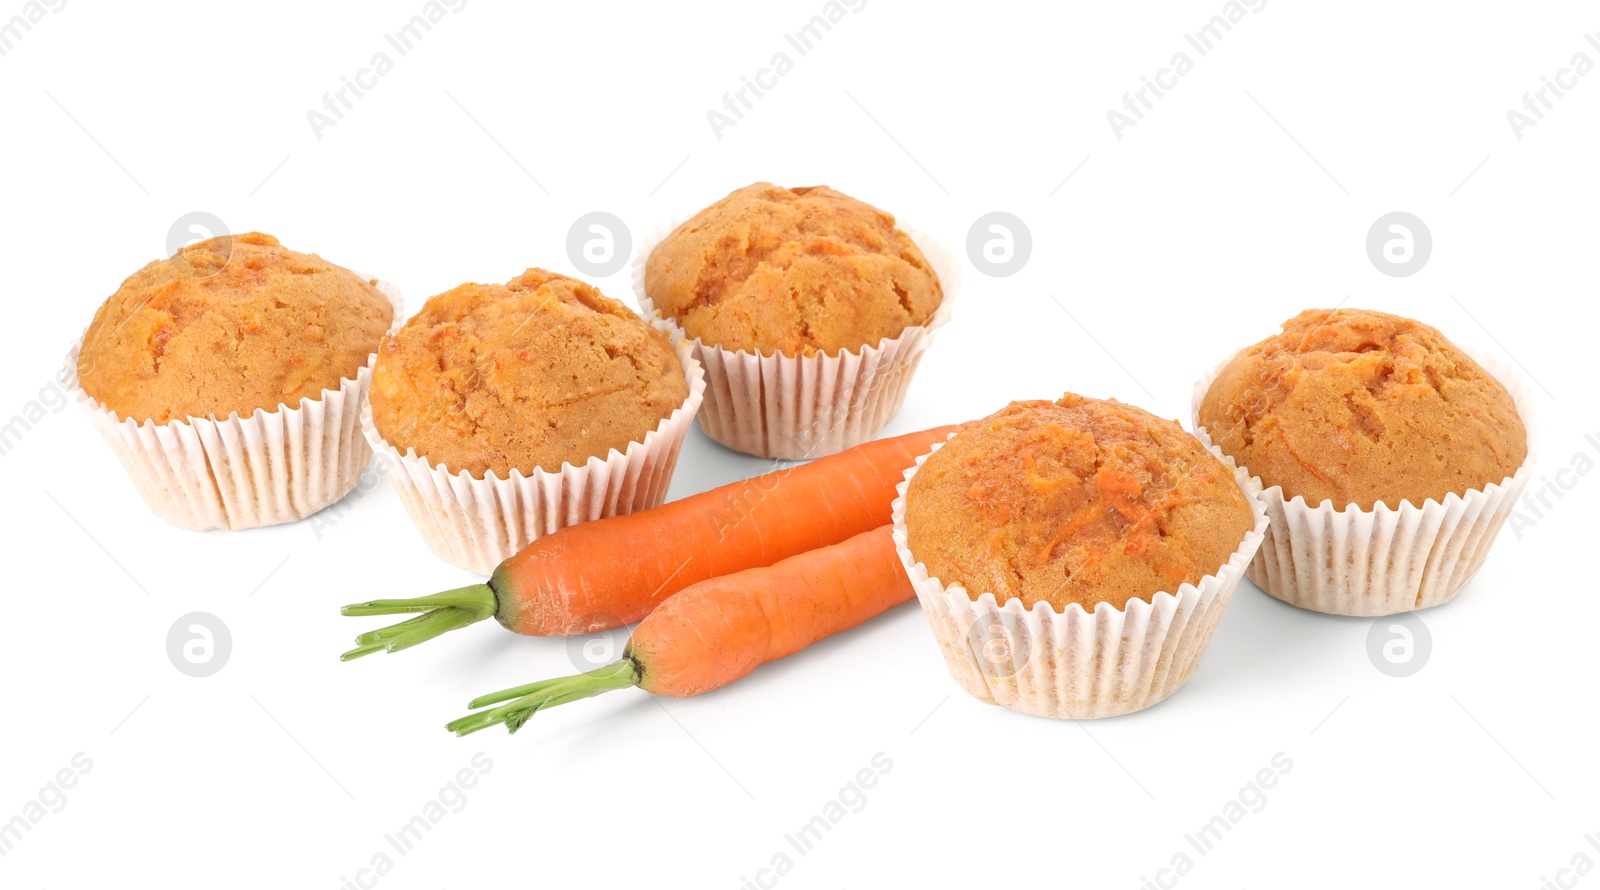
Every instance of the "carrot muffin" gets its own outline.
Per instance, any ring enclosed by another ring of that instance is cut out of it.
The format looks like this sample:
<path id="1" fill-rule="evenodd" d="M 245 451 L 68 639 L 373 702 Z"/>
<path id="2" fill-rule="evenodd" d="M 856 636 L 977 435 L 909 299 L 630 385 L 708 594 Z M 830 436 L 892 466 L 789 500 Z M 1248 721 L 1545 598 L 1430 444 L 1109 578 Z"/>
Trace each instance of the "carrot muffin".
<path id="1" fill-rule="evenodd" d="M 86 334 L 78 358 L 79 385 L 85 393 L 122 418 L 162 424 L 191 417 L 247 417 L 259 408 L 271 412 L 337 388 L 364 367 L 393 320 L 394 306 L 372 283 L 315 255 L 289 251 L 270 235 L 252 233 L 211 239 L 187 247 L 172 258 L 153 262 L 126 280 L 99 308 Z"/>
<path id="2" fill-rule="evenodd" d="M 1120 610 L 1132 599 L 1146 600 L 1219 572 L 1257 522 L 1232 472 L 1180 426 L 1128 405 L 1068 394 L 1056 401 L 1017 401 L 987 418 L 967 426 L 921 464 L 905 492 L 904 522 L 910 554 L 945 586 L 960 584 L 973 599 L 990 592 L 1000 604 L 1017 597 L 1026 609 L 1043 600 L 1059 612 L 1075 602 L 1091 613 L 1103 601 Z"/>
<path id="3" fill-rule="evenodd" d="M 1407 318 L 1364 310 L 1307 310 L 1284 324 L 1282 332 L 1242 351 L 1215 377 L 1200 405 L 1197 419 L 1214 444 L 1270 487 L 1281 486 L 1286 500 L 1301 496 L 1310 507 L 1330 500 L 1338 510 L 1352 504 L 1370 511 L 1379 501 L 1397 510 L 1403 500 L 1417 505 L 1498 483 L 1515 473 L 1528 455 L 1527 433 L 1512 397 L 1504 385 L 1432 327 Z"/>
<path id="4" fill-rule="evenodd" d="M 646 262 L 644 287 L 658 309 L 678 322 L 690 337 L 726 350 L 797 355 L 851 351 L 897 337 L 908 327 L 927 324 L 944 298 L 939 277 L 912 239 L 896 227 L 894 216 L 825 186 L 792 188 L 759 183 L 739 189 L 692 217 L 655 246 Z"/>
<path id="5" fill-rule="evenodd" d="M 370 399 L 374 426 L 381 438 L 402 453 L 412 449 L 432 465 L 442 464 L 454 472 L 509 477 L 512 470 L 559 472 L 564 462 L 578 466 L 642 439 L 684 403 L 689 391 L 682 364 L 667 338 L 626 307 L 583 282 L 536 268 L 502 285 L 466 284 L 429 299 L 420 312 L 384 343 L 374 370 Z"/>

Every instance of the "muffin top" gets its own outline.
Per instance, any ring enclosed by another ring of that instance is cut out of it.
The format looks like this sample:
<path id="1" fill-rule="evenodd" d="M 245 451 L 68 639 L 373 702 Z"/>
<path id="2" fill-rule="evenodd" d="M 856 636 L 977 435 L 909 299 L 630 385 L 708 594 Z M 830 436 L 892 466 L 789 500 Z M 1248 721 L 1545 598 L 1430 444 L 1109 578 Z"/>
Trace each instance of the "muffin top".
<path id="1" fill-rule="evenodd" d="M 690 337 L 729 350 L 796 355 L 855 350 L 898 336 L 905 328 L 927 323 L 944 298 L 939 278 L 915 243 L 895 226 L 894 216 L 824 186 L 787 189 L 766 182 L 739 189 L 694 216 L 661 241 L 651 252 L 645 270 L 645 290 L 661 312 L 677 320 Z"/>
<path id="2" fill-rule="evenodd" d="M 990 592 L 1001 605 L 1015 596 L 1027 609 L 1044 600 L 1059 612 L 1075 602 L 1090 612 L 1103 601 L 1120 610 L 1132 598 L 1145 599 L 1218 572 L 1255 524 L 1253 513 L 1231 470 L 1178 425 L 1132 406 L 1068 394 L 1056 401 L 1018 401 L 983 420 L 968 424 L 925 462 L 912 479 L 906 494 L 905 518 L 910 552 L 946 585 L 961 584 L 973 599 Z"/>
<path id="3" fill-rule="evenodd" d="M 88 329 L 78 359 L 79 382 L 85 393 L 122 417 L 161 424 L 190 417 L 250 416 L 257 409 L 276 411 L 281 404 L 297 408 L 302 398 L 314 399 L 358 373 L 378 347 L 393 318 L 393 304 L 371 283 L 317 256 L 287 250 L 271 235 L 251 233 L 210 239 L 186 247 L 169 259 L 153 262 L 130 277 L 101 305 Z"/>
<path id="4" fill-rule="evenodd" d="M 1282 332 L 1242 351 L 1219 373 L 1202 400 L 1198 420 L 1214 443 L 1268 486 L 1281 486 L 1286 498 L 1302 497 L 1313 507 L 1330 500 L 1338 510 L 1352 504 L 1369 511 L 1380 501 L 1397 510 L 1403 500 L 1417 505 L 1499 482 L 1516 472 L 1527 456 L 1527 433 L 1507 388 L 1435 329 L 1411 319 L 1365 310 L 1307 310 L 1284 324 Z"/>
<path id="5" fill-rule="evenodd" d="M 429 462 L 481 478 L 485 472 L 508 478 L 514 468 L 527 475 L 536 469 L 558 472 L 563 463 L 579 465 L 640 440 L 685 401 L 689 391 L 682 365 L 668 339 L 625 306 L 581 281 L 539 269 L 530 269 L 503 285 L 466 284 L 433 297 L 395 334 L 385 340 L 375 366 L 370 397 L 374 424 L 384 440 L 403 453 L 410 448 Z"/>

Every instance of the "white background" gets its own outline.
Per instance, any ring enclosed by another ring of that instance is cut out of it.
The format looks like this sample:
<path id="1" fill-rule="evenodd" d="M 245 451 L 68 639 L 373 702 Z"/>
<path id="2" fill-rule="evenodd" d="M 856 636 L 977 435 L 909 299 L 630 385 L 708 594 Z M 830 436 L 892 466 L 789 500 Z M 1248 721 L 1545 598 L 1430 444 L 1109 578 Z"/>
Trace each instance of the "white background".
<path id="1" fill-rule="evenodd" d="M 1031 884 L 1139 888 L 1182 850 L 1196 861 L 1179 886 L 1542 886 L 1600 833 L 1594 742 L 1592 524 L 1600 478 L 1564 475 L 1575 486 L 1533 526 L 1503 534 L 1485 568 L 1457 603 L 1424 613 L 1433 655 L 1414 677 L 1385 677 L 1365 654 L 1369 622 L 1301 612 L 1241 585 L 1196 677 L 1168 703 L 1129 717 L 1079 725 L 1021 716 L 971 700 L 951 683 L 914 604 L 699 699 L 657 701 L 633 689 L 540 714 L 514 738 L 498 730 L 458 740 L 441 729 L 474 694 L 572 671 L 566 641 L 515 637 L 490 621 L 408 652 L 341 665 L 334 656 L 378 620 L 339 618 L 340 603 L 438 590 L 476 580 L 427 553 L 385 481 L 351 503 L 336 525 L 193 534 L 153 518 L 90 425 L 51 388 L 64 353 L 122 278 L 165 252 L 168 227 L 195 209 L 398 284 L 411 304 L 466 280 L 503 281 L 533 264 L 568 273 L 566 229 L 583 212 L 616 212 L 639 234 L 754 180 L 831 185 L 894 212 L 962 253 L 968 227 L 983 212 L 1007 210 L 1030 226 L 1035 252 L 1019 275 L 991 279 L 967 263 L 965 287 L 890 433 L 976 417 L 1020 397 L 1113 396 L 1187 422 L 1191 384 L 1206 368 L 1302 309 L 1344 302 L 1418 317 L 1528 374 L 1543 418 L 1545 476 L 1582 454 L 1599 461 L 1593 342 L 1598 74 L 1591 74 L 1517 140 L 1505 113 L 1582 51 L 1600 19 L 1578 2 L 1473 11 L 1443 4 L 1266 4 L 1202 59 L 1183 41 L 1223 3 L 941 6 L 870 0 L 801 59 L 784 42 L 822 2 L 698 5 L 472 3 L 449 14 L 320 140 L 305 117 L 423 3 L 138 4 L 70 0 L 0 58 L 3 273 L 9 314 L 0 368 L 0 422 L 43 398 L 45 416 L 3 457 L 5 567 L 1 819 L 13 817 L 80 751 L 94 766 L 0 862 L 0 886 L 343 887 L 382 850 L 396 859 L 378 887 L 609 886 L 743 887 L 782 850 L 795 860 L 782 888 Z M 1363 247 L 1368 226 L 1392 209 L 1415 213 L 1432 229 L 1434 254 L 1418 275 L 1395 279 L 1376 272 Z M 164 651 L 169 625 L 194 609 L 215 613 L 232 629 L 232 659 L 209 679 L 180 675 Z M 1184 842 L 1280 751 L 1294 766 L 1208 856 Z M 764 470 L 765 462 L 723 450 L 695 431 L 671 487 L 674 498 Z M 494 766 L 408 856 L 384 842 L 481 751 Z M 881 751 L 893 767 L 807 856 L 784 842 Z M 1105 113 L 1182 50 L 1195 68 L 1118 141 Z M 718 139 L 705 115 L 781 50 L 795 69 Z M 628 269 L 595 283 L 631 302 Z"/>

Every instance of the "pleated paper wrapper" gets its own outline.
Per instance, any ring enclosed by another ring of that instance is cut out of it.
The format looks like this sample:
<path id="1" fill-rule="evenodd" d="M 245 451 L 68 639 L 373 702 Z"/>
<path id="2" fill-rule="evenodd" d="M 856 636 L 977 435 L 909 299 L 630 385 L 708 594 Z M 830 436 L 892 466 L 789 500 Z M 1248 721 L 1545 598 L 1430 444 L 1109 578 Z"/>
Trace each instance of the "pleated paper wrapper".
<path id="1" fill-rule="evenodd" d="M 580 522 L 626 514 L 657 506 L 664 501 L 684 439 L 705 394 L 705 375 L 687 343 L 674 344 L 691 391 L 685 401 L 639 441 L 631 442 L 624 453 L 613 448 L 605 458 L 594 456 L 579 467 L 565 462 L 558 471 L 533 470 L 528 476 L 515 469 L 507 479 L 488 472 L 481 479 L 464 472 L 452 472 L 443 464 L 433 465 L 410 449 L 403 454 L 381 438 L 373 423 L 369 404 L 361 411 L 361 427 L 371 445 L 387 465 L 387 477 L 431 550 L 447 562 L 482 575 L 491 574 L 497 565 L 535 539 Z"/>
<path id="2" fill-rule="evenodd" d="M 1464 350 L 1508 389 L 1528 433 L 1528 455 L 1513 477 L 1462 494 L 1448 493 L 1442 501 L 1430 498 L 1419 507 L 1407 499 L 1396 510 L 1381 502 L 1368 511 L 1351 504 L 1340 510 L 1328 500 L 1313 508 L 1300 495 L 1287 500 L 1280 486 L 1265 487 L 1258 476 L 1255 480 L 1271 522 L 1266 537 L 1247 574 L 1255 584 L 1278 599 L 1308 610 L 1348 616 L 1379 616 L 1419 610 L 1449 602 L 1461 592 L 1484 563 L 1492 545 L 1530 479 L 1537 461 L 1537 436 L 1530 392 L 1520 377 L 1500 363 L 1469 350 Z M 1199 422 L 1200 406 L 1208 389 L 1231 357 L 1195 384 L 1192 405 L 1196 436 L 1209 447 L 1212 441 Z"/>
<path id="3" fill-rule="evenodd" d="M 316 399 L 304 398 L 297 407 L 281 406 L 270 412 L 260 408 L 245 418 L 235 412 L 225 419 L 192 417 L 162 424 L 123 418 L 83 392 L 76 375 L 82 338 L 68 355 L 69 386 L 77 391 L 79 404 L 123 466 L 152 511 L 175 526 L 195 530 L 254 528 L 300 520 L 338 501 L 355 487 L 373 455 L 360 430 L 360 413 L 365 403 L 376 353 L 371 355 L 355 377 L 342 379 L 337 389 L 325 389 Z M 380 280 L 375 285 L 394 305 L 393 332 L 403 321 L 403 299 L 396 288 Z"/>
<path id="4" fill-rule="evenodd" d="M 938 328 L 947 323 L 961 282 L 961 267 L 956 257 L 930 235 L 901 227 L 917 245 L 940 278 L 944 299 L 927 324 L 906 328 L 900 335 L 854 351 L 793 356 L 732 351 L 693 340 L 695 355 L 706 369 L 707 387 L 700 423 L 707 435 L 729 448 L 761 457 L 798 460 L 827 456 L 873 439 L 900 409 L 915 371 Z M 659 310 L 645 289 L 645 269 L 651 250 L 688 217 L 654 230 L 641 244 L 633 261 L 634 292 L 644 315 L 676 338 L 689 339 L 681 327 Z"/>
<path id="5" fill-rule="evenodd" d="M 1103 602 L 1091 612 L 1074 603 L 1061 613 L 1042 600 L 1029 610 L 1014 596 L 1002 605 L 990 591 L 973 599 L 960 584 L 947 587 L 910 553 L 905 520 L 906 490 L 928 454 L 907 471 L 892 509 L 894 543 L 952 677 L 966 692 L 983 701 L 1028 714 L 1063 719 L 1112 717 L 1152 706 L 1173 694 L 1193 675 L 1227 605 L 1265 534 L 1268 519 L 1248 475 L 1236 469 L 1235 477 L 1252 507 L 1256 523 L 1226 563 L 1196 584 L 1183 584 L 1176 593 L 1160 592 L 1147 599 L 1130 599 L 1121 610 Z"/>

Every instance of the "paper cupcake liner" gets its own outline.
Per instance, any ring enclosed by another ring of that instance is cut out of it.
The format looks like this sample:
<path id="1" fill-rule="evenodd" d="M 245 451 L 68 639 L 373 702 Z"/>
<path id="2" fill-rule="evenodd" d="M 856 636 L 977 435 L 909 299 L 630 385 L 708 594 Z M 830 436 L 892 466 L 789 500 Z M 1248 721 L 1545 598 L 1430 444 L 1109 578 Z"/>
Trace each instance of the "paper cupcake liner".
<path id="1" fill-rule="evenodd" d="M 706 369 L 707 391 L 699 422 L 709 437 L 732 449 L 765 458 L 808 459 L 834 454 L 872 439 L 900 409 L 915 371 L 936 330 L 948 322 L 961 281 L 961 267 L 955 256 L 928 234 L 902 228 L 916 243 L 939 276 L 943 292 L 942 302 L 926 325 L 907 327 L 900 335 L 854 351 L 842 350 L 833 355 L 792 356 L 727 350 L 693 339 L 696 357 Z M 688 217 L 658 228 L 643 240 L 633 262 L 634 290 L 643 314 L 676 338 L 688 339 L 685 331 L 657 308 L 645 289 L 645 268 L 652 249 Z"/>
<path id="2" fill-rule="evenodd" d="M 76 391 L 79 404 L 116 456 L 153 512 L 174 525 L 190 530 L 245 529 L 300 520 L 338 501 L 354 488 L 373 454 L 359 432 L 359 414 L 366 397 L 376 352 L 353 378 L 342 378 L 337 389 L 326 389 L 316 398 L 303 398 L 297 408 L 284 405 L 270 412 L 261 408 L 242 418 L 236 411 L 224 419 L 191 417 L 162 424 L 123 418 L 82 391 L 77 373 L 82 337 L 67 355 L 68 386 Z M 403 322 L 403 299 L 396 288 L 381 280 L 375 285 L 395 306 L 391 332 Z"/>
<path id="3" fill-rule="evenodd" d="M 1028 714 L 1064 719 L 1111 717 L 1149 707 L 1169 697 L 1193 675 L 1232 594 L 1263 539 L 1269 522 L 1249 476 L 1236 468 L 1235 477 L 1251 505 L 1256 524 L 1225 564 L 1196 584 L 1183 584 L 1175 593 L 1161 592 L 1147 599 L 1130 599 L 1121 610 L 1100 602 L 1091 613 L 1075 603 L 1060 613 L 1043 600 L 1027 610 L 1015 596 L 1002 605 L 990 591 L 973 600 L 961 585 L 946 586 L 910 553 L 905 522 L 906 490 L 931 450 L 907 470 L 892 509 L 894 543 L 952 676 L 965 691 L 983 701 Z"/>
<path id="4" fill-rule="evenodd" d="M 381 438 L 373 422 L 370 403 L 361 410 L 360 427 L 370 445 L 392 469 L 386 475 L 431 550 L 447 562 L 482 575 L 492 574 L 497 565 L 537 538 L 581 522 L 629 513 L 657 506 L 664 501 L 685 436 L 702 401 L 706 387 L 705 375 L 687 343 L 674 344 L 691 391 L 685 401 L 639 441 L 631 442 L 623 453 L 613 448 L 605 458 L 591 456 L 583 466 L 563 463 L 559 471 L 533 470 L 530 476 L 513 469 L 508 479 L 487 472 L 481 480 L 466 472 L 452 472 L 443 463 L 431 465 L 411 448 L 403 454 Z"/>
<path id="5" fill-rule="evenodd" d="M 1382 503 L 1367 511 L 1352 504 L 1340 510 L 1328 500 L 1313 508 L 1300 495 L 1286 500 L 1281 486 L 1265 487 L 1260 477 L 1253 477 L 1270 520 L 1266 539 L 1247 572 L 1251 580 L 1270 595 L 1303 609 L 1348 616 L 1379 616 L 1419 610 L 1449 602 L 1459 594 L 1483 564 L 1494 541 L 1531 478 L 1539 453 L 1531 394 L 1519 375 L 1492 359 L 1464 350 L 1507 388 L 1527 431 L 1527 457 L 1513 476 L 1462 495 L 1450 492 L 1442 501 L 1430 498 L 1420 506 L 1404 500 L 1397 510 Z M 1231 358 L 1220 363 L 1194 386 L 1192 409 L 1196 436 L 1210 448 L 1213 444 L 1198 418 L 1203 397 Z"/>

